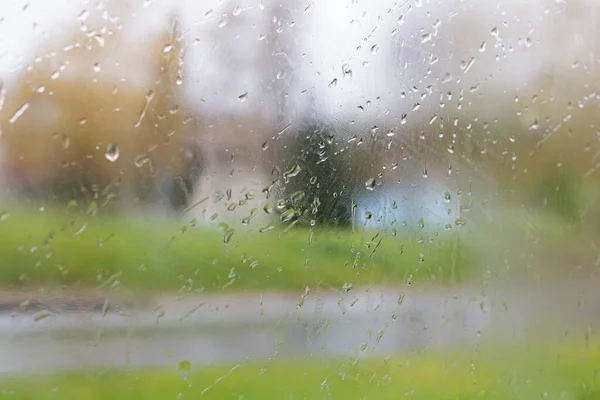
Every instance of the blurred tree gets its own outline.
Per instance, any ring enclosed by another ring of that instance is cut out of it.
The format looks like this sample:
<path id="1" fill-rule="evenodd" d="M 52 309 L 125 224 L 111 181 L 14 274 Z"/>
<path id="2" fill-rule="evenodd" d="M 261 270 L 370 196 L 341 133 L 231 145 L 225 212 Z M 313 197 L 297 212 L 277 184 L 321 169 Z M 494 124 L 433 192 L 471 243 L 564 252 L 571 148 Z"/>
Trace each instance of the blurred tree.
<path id="1" fill-rule="evenodd" d="M 308 224 L 314 223 L 320 225 L 340 225 L 345 226 L 351 224 L 352 210 L 352 200 L 351 195 L 354 188 L 354 180 L 351 176 L 351 164 L 336 141 L 340 139 L 335 135 L 332 127 L 317 121 L 306 125 L 288 138 L 287 155 L 287 168 L 282 174 L 283 198 L 279 205 L 283 216 L 287 210 L 295 210 L 301 223 Z"/>
<path id="2" fill-rule="evenodd" d="M 44 45 L 40 47 L 35 63 L 25 69 L 8 90 L 4 107 L 0 112 L 1 141 L 4 165 L 9 179 L 8 186 L 16 194 L 59 200 L 103 198 L 108 203 L 116 197 L 121 204 L 151 201 L 160 192 L 173 206 L 182 206 L 199 167 L 185 122 L 185 106 L 176 88 L 181 79 L 183 54 L 176 21 L 172 17 L 170 29 L 139 45 L 134 51 L 121 47 L 123 30 L 116 30 L 105 37 L 90 31 L 75 30 L 66 35 L 66 40 L 52 46 Z M 126 78 L 142 64 L 148 78 L 139 83 Z M 105 151 L 112 148 L 112 153 L 105 157 Z"/>

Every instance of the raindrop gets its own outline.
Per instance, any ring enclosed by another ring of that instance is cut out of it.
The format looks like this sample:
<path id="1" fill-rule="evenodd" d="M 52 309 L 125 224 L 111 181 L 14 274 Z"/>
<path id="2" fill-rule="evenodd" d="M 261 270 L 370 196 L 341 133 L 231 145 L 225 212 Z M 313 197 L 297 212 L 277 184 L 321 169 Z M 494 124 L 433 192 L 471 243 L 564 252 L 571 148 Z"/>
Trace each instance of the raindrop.
<path id="1" fill-rule="evenodd" d="M 149 156 L 145 154 L 138 156 L 134 161 L 134 165 L 139 168 L 140 168 L 147 164 L 150 164 L 151 160 Z"/>
<path id="2" fill-rule="evenodd" d="M 43 320 L 50 316 L 50 314 L 48 311 L 44 310 L 35 314 L 33 317 L 34 322 L 38 322 Z"/>
<path id="3" fill-rule="evenodd" d="M 529 130 L 537 130 L 539 127 L 539 123 L 537 119 L 535 120 L 534 120 L 532 124 L 529 126 Z"/>
<path id="4" fill-rule="evenodd" d="M 77 18 L 79 20 L 83 22 L 84 21 L 89 17 L 89 12 L 85 9 L 81 11 Z"/>
<path id="5" fill-rule="evenodd" d="M 283 173 L 283 178 L 285 183 L 289 183 L 289 178 L 297 176 L 302 170 L 300 166 L 296 164 Z"/>
<path id="6" fill-rule="evenodd" d="M 62 144 L 64 149 L 68 149 L 70 145 L 70 139 L 68 135 L 64 134 L 62 136 Z"/>
<path id="7" fill-rule="evenodd" d="M 292 220 L 293 219 L 299 214 L 295 209 L 291 208 L 282 213 L 280 216 L 280 220 L 283 222 L 287 222 Z"/>
<path id="8" fill-rule="evenodd" d="M 267 232 L 273 229 L 274 229 L 274 225 L 270 224 L 264 227 L 259 229 L 259 232 L 262 233 Z"/>
<path id="9" fill-rule="evenodd" d="M 445 200 L 448 204 L 451 200 L 451 193 L 449 192 L 445 192 Z"/>
<path id="10" fill-rule="evenodd" d="M 221 28 L 225 27 L 226 26 L 228 22 L 228 18 L 227 14 L 224 14 L 218 24 L 218 27 Z"/>
<path id="11" fill-rule="evenodd" d="M 370 49 L 370 52 L 373 54 L 377 54 L 378 50 L 379 49 L 377 45 L 373 45 Z"/>
<path id="12" fill-rule="evenodd" d="M 170 52 L 173 47 L 172 44 L 166 44 L 163 49 L 163 52 L 166 53 Z"/>
<path id="13" fill-rule="evenodd" d="M 187 379 L 191 370 L 191 362 L 188 360 L 183 360 L 179 362 L 177 366 L 177 370 L 182 374 L 183 379 Z"/>
<path id="14" fill-rule="evenodd" d="M 228 245 L 234 233 L 234 230 L 230 229 L 232 230 L 226 230 L 223 236 L 223 243 Z"/>
<path id="15" fill-rule="evenodd" d="M 483 41 L 480 46 L 479 49 L 480 52 L 485 52 L 486 48 L 486 43 L 487 42 Z"/>
<path id="16" fill-rule="evenodd" d="M 181 86 L 183 82 L 183 79 L 179 74 L 176 78 L 176 85 Z"/>
<path id="17" fill-rule="evenodd" d="M 119 157 L 120 153 L 119 149 L 116 143 L 112 142 L 107 145 L 107 146 L 104 154 L 107 160 L 111 162 L 115 162 Z"/>
<path id="18" fill-rule="evenodd" d="M 365 182 L 365 186 L 367 190 L 374 190 L 374 189 L 376 185 L 376 180 L 375 178 L 371 178 L 366 181 Z"/>
<path id="19" fill-rule="evenodd" d="M 347 76 L 352 77 L 352 73 L 353 74 L 349 64 L 346 63 L 342 65 L 342 73 L 344 77 Z"/>
<path id="20" fill-rule="evenodd" d="M 246 92 L 238 96 L 238 101 L 243 102 L 247 100 L 248 96 L 248 92 Z"/>
<path id="21" fill-rule="evenodd" d="M 279 71 L 276 76 L 276 79 L 281 80 L 281 79 L 285 79 L 287 75 L 286 71 Z"/>
<path id="22" fill-rule="evenodd" d="M 15 112 L 9 120 L 9 123 L 12 124 L 16 122 L 30 106 L 29 103 L 25 103 Z"/>
<path id="23" fill-rule="evenodd" d="M 97 73 L 101 71 L 101 65 L 99 63 L 95 63 L 94 62 L 93 67 L 94 72 L 98 72 Z"/>

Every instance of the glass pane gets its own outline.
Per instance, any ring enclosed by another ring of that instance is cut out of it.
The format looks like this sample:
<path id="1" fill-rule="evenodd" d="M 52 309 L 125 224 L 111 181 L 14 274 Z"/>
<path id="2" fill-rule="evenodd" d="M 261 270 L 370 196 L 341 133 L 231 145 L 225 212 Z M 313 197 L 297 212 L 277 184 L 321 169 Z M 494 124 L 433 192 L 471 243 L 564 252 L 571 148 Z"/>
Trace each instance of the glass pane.
<path id="1" fill-rule="evenodd" d="M 166 398 L 299 399 L 309 398 L 412 399 L 599 399 L 599 331 L 600 183 L 599 5 L 592 1 L 357 1 L 52 0 L 35 2 L 0 0 L 0 397 L 19 399 L 162 399 Z"/>

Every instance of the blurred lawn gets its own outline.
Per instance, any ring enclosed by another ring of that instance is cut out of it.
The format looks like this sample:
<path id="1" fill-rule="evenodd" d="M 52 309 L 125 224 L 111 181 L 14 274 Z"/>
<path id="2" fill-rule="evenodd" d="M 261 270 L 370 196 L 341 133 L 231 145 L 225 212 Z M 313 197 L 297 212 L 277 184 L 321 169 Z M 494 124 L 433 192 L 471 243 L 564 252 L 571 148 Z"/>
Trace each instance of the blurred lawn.
<path id="1" fill-rule="evenodd" d="M 100 372 L 78 372 L 38 376 L 5 378 L 0 381 L 0 398 L 23 399 L 148 399 L 280 399 L 401 399 L 599 399 L 598 375 L 600 366 L 600 350 L 597 345 L 586 347 L 581 341 L 577 344 L 525 347 L 485 346 L 392 356 L 388 359 L 376 358 L 336 360 L 313 357 L 304 360 L 284 361 L 273 360 L 263 363 L 253 362 L 217 367 L 196 368 L 192 365 L 186 380 L 177 368 L 177 360 L 171 370 L 116 370 Z"/>
<path id="2" fill-rule="evenodd" d="M 296 226 L 286 232 L 282 223 L 274 223 L 275 228 L 261 233 L 256 226 L 236 230 L 226 244 L 224 230 L 195 224 L 191 217 L 180 221 L 134 216 L 120 218 L 114 215 L 91 214 L 87 211 L 55 211 L 10 207 L 8 214 L 0 218 L 0 283 L 2 287 L 29 287 L 33 288 L 77 285 L 90 288 L 121 288 L 126 290 L 181 291 L 205 290 L 300 289 L 306 287 L 341 288 L 345 285 L 369 285 L 402 283 L 411 280 L 426 283 L 445 283 L 463 280 L 479 264 L 476 249 L 465 245 L 457 233 L 444 232 L 421 236 L 419 232 L 380 231 L 325 229 L 311 231 L 307 228 Z"/>

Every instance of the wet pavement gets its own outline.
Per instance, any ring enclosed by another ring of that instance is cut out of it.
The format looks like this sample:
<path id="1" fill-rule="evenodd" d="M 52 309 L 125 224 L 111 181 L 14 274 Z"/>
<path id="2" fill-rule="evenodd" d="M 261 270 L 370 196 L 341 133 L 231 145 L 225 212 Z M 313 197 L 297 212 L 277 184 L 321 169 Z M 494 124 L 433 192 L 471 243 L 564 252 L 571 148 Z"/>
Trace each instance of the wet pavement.
<path id="1" fill-rule="evenodd" d="M 216 363 L 242 362 L 250 358 L 257 360 L 273 357 L 293 357 L 315 354 L 330 356 L 390 355 L 396 352 L 419 348 L 457 344 L 492 335 L 516 340 L 527 335 L 535 327 L 544 325 L 548 332 L 559 334 L 563 329 L 600 324 L 600 293 L 595 282 L 590 280 L 584 283 L 568 286 L 552 285 L 526 286 L 516 289 L 512 286 L 460 288 L 429 288 L 418 291 L 412 288 L 353 290 L 347 293 L 287 294 L 244 294 L 196 295 L 183 298 L 166 297 L 154 299 L 154 304 L 119 312 L 107 302 L 100 311 L 78 310 L 66 311 L 2 313 L 0 317 L 0 373 L 31 372 L 89 367 L 156 366 L 170 366 L 185 358 L 196 365 Z"/>

